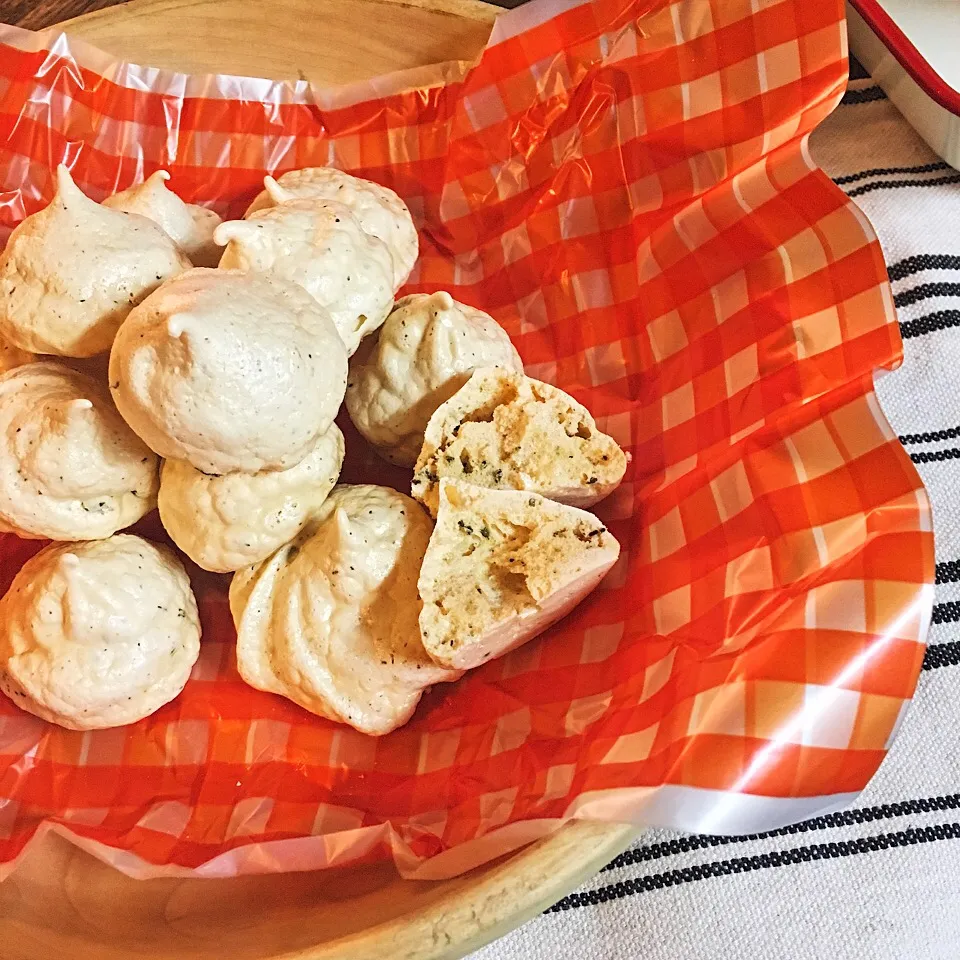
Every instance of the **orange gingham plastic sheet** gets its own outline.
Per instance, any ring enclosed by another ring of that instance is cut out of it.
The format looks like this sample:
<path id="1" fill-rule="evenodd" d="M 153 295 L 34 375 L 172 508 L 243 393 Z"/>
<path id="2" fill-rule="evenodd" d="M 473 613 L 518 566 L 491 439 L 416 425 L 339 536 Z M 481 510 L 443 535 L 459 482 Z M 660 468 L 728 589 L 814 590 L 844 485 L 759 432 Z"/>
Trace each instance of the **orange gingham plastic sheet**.
<path id="1" fill-rule="evenodd" d="M 662 824 L 709 832 L 751 832 L 809 816 L 851 800 L 881 762 L 918 677 L 932 596 L 933 548 L 929 508 L 921 483 L 876 404 L 872 374 L 900 362 L 901 346 L 879 246 L 865 218 L 811 163 L 805 137 L 841 97 L 847 70 L 842 4 L 754 0 L 604 0 L 560 5 L 543 0 L 501 17 L 477 65 L 453 64 L 336 91 L 228 77 L 186 77 L 124 64 L 61 36 L 0 31 L 0 216 L 5 230 L 50 199 L 53 166 L 65 159 L 83 188 L 99 199 L 164 166 L 184 196 L 238 216 L 269 173 L 326 162 L 390 185 L 405 198 L 421 228 L 422 255 L 408 290 L 444 289 L 493 313 L 511 334 L 530 372 L 581 398 L 633 457 L 625 483 L 599 512 L 623 545 L 623 557 L 596 594 L 544 638 L 429 694 L 409 726 L 380 740 L 363 736 L 242 685 L 236 673 L 225 580 L 193 571 L 204 623 L 203 655 L 180 698 L 134 727 L 91 733 L 61 731 L 0 702 L 0 860 L 9 867 L 38 830 L 56 829 L 132 875 L 195 872 L 205 875 L 312 868 L 392 856 L 405 875 L 453 875 L 578 817 Z M 346 425 L 350 459 L 344 476 L 406 485 L 409 478 L 378 463 Z M 5 538 L 0 563 L 4 584 L 39 545 Z"/>

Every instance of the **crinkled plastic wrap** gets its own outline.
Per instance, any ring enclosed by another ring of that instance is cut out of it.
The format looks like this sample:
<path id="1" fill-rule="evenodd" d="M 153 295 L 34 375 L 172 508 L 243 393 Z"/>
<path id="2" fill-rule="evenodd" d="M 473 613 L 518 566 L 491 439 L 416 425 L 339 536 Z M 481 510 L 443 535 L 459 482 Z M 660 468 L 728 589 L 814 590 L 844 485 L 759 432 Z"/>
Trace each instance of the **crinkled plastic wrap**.
<path id="1" fill-rule="evenodd" d="M 51 198 L 54 165 L 65 160 L 82 187 L 98 199 L 165 167 L 184 198 L 239 216 L 267 173 L 327 163 L 389 185 L 406 200 L 420 228 L 422 255 L 407 291 L 443 290 L 491 312 L 508 330 L 532 375 L 571 391 L 633 456 L 625 483 L 598 511 L 624 547 L 621 560 L 595 595 L 539 640 L 427 695 L 410 725 L 380 740 L 362 735 L 243 685 L 236 672 L 226 579 L 194 572 L 204 629 L 202 657 L 180 698 L 132 727 L 91 733 L 61 731 L 0 702 L 0 861 L 8 870 L 39 830 L 54 828 L 134 876 L 192 873 L 208 876 L 315 868 L 392 856 L 405 876 L 449 877 L 579 817 L 724 833 L 758 832 L 839 807 L 863 788 L 883 758 L 917 681 L 932 599 L 933 549 L 928 498 L 873 395 L 873 372 L 898 364 L 902 350 L 880 249 L 864 215 L 811 163 L 806 135 L 837 103 L 847 78 L 842 3 L 783 0 L 596 0 L 582 3 L 539 1 L 501 17 L 477 65 L 451 64 L 336 91 L 225 76 L 191 77 L 124 64 L 69 38 L 0 28 L 0 217 L 5 231 Z M 408 484 L 368 453 L 348 424 L 348 478 Z M 3 587 L 37 546 L 7 536 L 0 543 Z"/>

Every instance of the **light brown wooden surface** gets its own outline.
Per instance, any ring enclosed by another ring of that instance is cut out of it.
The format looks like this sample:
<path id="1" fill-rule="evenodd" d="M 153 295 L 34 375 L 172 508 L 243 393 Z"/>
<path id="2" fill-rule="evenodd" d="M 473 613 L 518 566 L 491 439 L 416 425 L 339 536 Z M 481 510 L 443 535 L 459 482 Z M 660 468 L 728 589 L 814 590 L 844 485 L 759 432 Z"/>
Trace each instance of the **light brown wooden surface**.
<path id="1" fill-rule="evenodd" d="M 39 30 L 74 16 L 115 5 L 125 0 L 0 0 L 0 23 L 7 23 L 33 30 Z"/>
<path id="2" fill-rule="evenodd" d="M 582 822 L 569 825 L 559 833 L 502 862 L 446 882 L 401 881 L 389 866 L 216 880 L 130 880 L 55 836 L 49 836 L 0 887 L 0 958 L 8 960 L 226 960 L 455 960 L 537 914 L 601 867 L 632 840 L 635 829 Z"/>
<path id="3" fill-rule="evenodd" d="M 573 822 L 555 835 L 501 862 L 448 882 L 402 882 L 390 866 L 223 880 L 130 880 L 54 836 L 47 837 L 0 887 L 0 960 L 309 960 L 454 960 L 538 913 L 597 870 L 628 844 L 636 832 L 632 827 Z M 472 59 L 482 49 L 497 10 L 474 0 L 422 0 L 412 3 L 366 0 L 136 0 L 68 22 L 66 30 L 132 62 L 183 70 L 229 72 L 282 79 L 304 77 L 323 84 L 343 83 L 444 59 Z"/>
<path id="4" fill-rule="evenodd" d="M 0 22 L 12 24 L 33 30 L 39 30 L 81 15 L 129 2 L 129 0 L 0 0 Z M 520 5 L 528 0 L 495 0 L 495 6 L 509 8 Z"/>
<path id="5" fill-rule="evenodd" d="M 307 79 L 321 85 L 350 83 L 392 71 L 454 59 L 474 59 L 483 48 L 499 9 L 478 0 L 279 0 L 138 0 L 68 21 L 63 28 L 128 61 L 190 72 L 217 72 L 285 80 Z"/>

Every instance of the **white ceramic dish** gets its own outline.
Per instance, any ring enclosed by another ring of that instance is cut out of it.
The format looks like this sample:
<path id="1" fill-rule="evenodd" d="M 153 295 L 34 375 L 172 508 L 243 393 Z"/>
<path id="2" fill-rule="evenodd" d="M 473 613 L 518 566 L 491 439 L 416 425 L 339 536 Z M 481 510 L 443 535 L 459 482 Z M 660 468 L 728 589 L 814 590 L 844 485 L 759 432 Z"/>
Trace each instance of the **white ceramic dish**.
<path id="1" fill-rule="evenodd" d="M 848 27 L 850 51 L 864 66 L 908 121 L 935 151 L 952 166 L 960 168 L 960 0 L 848 0 Z"/>

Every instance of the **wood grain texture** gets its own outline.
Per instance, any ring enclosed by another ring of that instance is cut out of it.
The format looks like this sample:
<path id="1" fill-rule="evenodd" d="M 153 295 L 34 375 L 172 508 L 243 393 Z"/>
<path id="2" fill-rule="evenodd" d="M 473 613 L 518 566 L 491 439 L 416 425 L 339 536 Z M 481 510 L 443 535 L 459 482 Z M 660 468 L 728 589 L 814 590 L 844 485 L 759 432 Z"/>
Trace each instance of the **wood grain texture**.
<path id="1" fill-rule="evenodd" d="M 271 960 L 456 960 L 538 913 L 607 863 L 635 837 L 635 827 L 576 822 L 514 855 L 447 882 L 402 882 L 389 864 L 352 869 L 219 880 L 175 879 L 132 881 L 51 833 L 31 849 L 11 877 L 0 885 L 0 960 Z M 335 84 L 450 58 L 470 59 L 481 51 L 497 10 L 475 0 L 195 0 L 134 0 L 69 22 L 66 30 L 133 62 L 178 69 L 235 72 L 279 78 L 305 76 L 320 83 Z M 34 26 L 43 26 L 43 10 L 90 5 L 92 0 L 15 0 Z M 0 0 L 5 19 L 11 20 L 9 0 Z"/>
<path id="2" fill-rule="evenodd" d="M 217 72 L 282 80 L 306 79 L 320 86 L 350 83 L 388 73 L 452 59 L 473 60 L 484 47 L 498 9 L 477 0 L 273 0 L 136 0 L 65 22 L 64 29 L 125 60 L 191 73 Z"/>
<path id="3" fill-rule="evenodd" d="M 73 17 L 117 5 L 125 0 L 0 0 L 0 22 L 11 24 L 34 30 L 39 30 Z"/>
<path id="4" fill-rule="evenodd" d="M 11 878 L 0 885 L 0 959 L 5 960 L 228 960 L 457 960 L 534 916 L 599 869 L 634 838 L 635 828 L 580 822 L 508 859 L 447 882 L 404 882 L 388 866 L 226 879 L 181 879 L 131 880 L 51 833 L 32 851 Z"/>
<path id="5" fill-rule="evenodd" d="M 33 30 L 40 30 L 79 16 L 117 6 L 129 0 L 0 0 L 0 22 L 16 25 Z M 528 0 L 492 0 L 494 5 L 505 8 L 515 8 Z"/>

